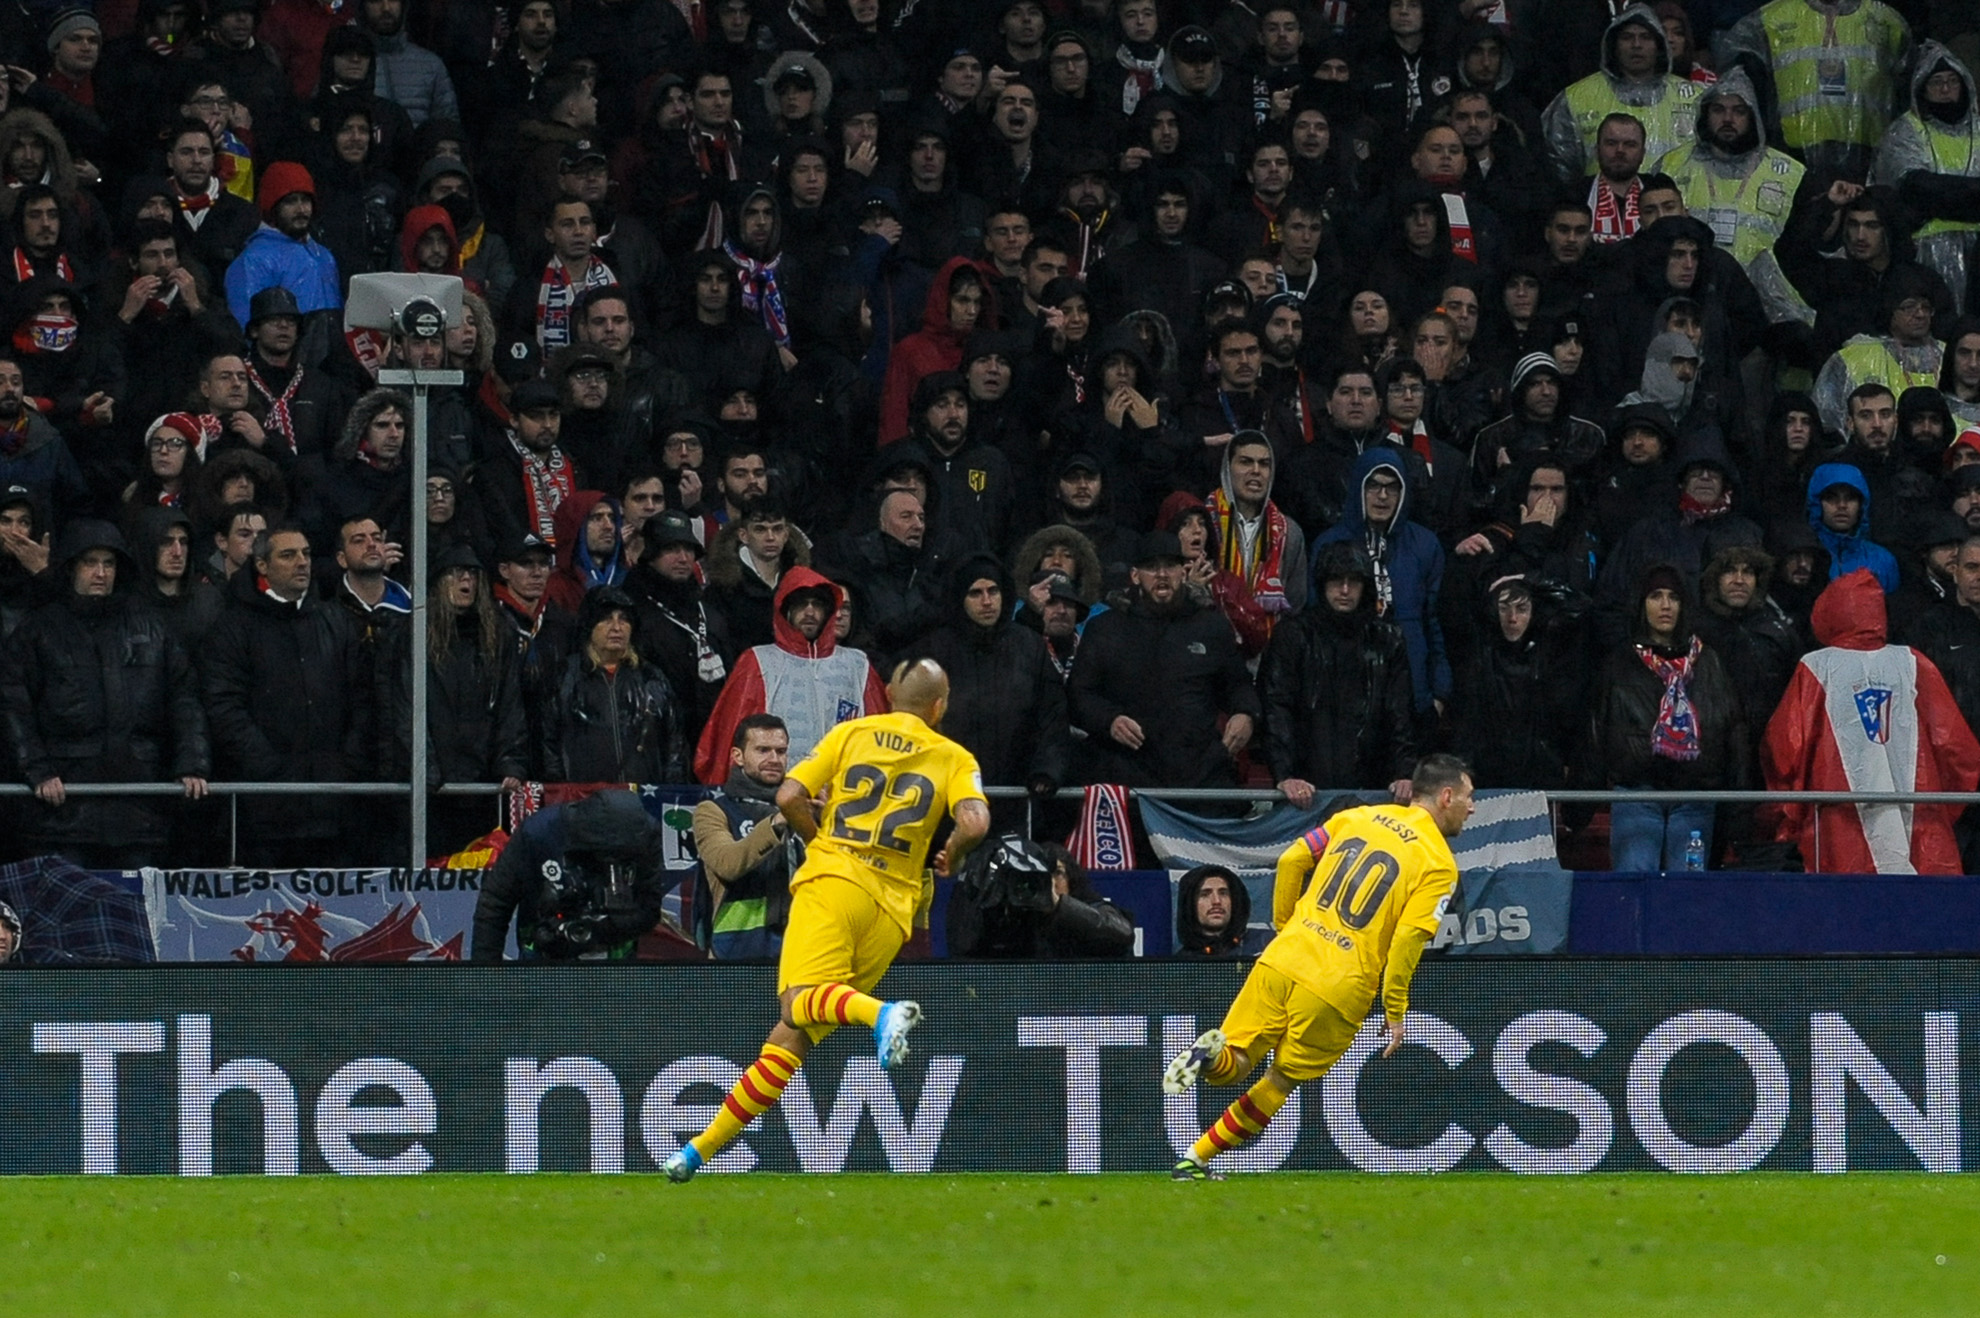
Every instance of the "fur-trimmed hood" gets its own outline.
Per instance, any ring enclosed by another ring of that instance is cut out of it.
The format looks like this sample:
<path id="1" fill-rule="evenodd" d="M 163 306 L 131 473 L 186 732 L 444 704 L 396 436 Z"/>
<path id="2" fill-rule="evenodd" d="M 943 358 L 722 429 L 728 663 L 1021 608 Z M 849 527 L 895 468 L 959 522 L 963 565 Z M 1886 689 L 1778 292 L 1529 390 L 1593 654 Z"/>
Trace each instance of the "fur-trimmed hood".
<path id="1" fill-rule="evenodd" d="M 1026 538 L 1013 558 L 1013 578 L 1027 584 L 1046 551 L 1061 543 L 1071 549 L 1076 563 L 1074 582 L 1083 603 L 1090 607 L 1099 601 L 1102 587 L 1103 573 L 1097 551 L 1091 541 L 1077 529 L 1062 524 L 1044 527 Z"/>
<path id="2" fill-rule="evenodd" d="M 350 461 L 357 456 L 359 443 L 373 420 L 387 407 L 396 407 L 408 420 L 407 445 L 411 444 L 412 400 L 395 389 L 378 388 L 365 393 L 350 409 L 332 456 L 338 462 Z"/>

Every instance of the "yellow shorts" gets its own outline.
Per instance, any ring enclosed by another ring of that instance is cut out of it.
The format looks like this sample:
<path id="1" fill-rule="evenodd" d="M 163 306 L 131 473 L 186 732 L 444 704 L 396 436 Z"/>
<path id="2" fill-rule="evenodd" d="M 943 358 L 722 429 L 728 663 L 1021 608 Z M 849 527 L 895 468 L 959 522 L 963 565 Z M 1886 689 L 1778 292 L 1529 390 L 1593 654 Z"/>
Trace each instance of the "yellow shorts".
<path id="1" fill-rule="evenodd" d="M 1345 1053 L 1360 1030 L 1360 1022 L 1349 1021 L 1334 1005 L 1269 965 L 1256 964 L 1229 1009 L 1222 1026 L 1229 1046 L 1243 1051 L 1254 1063 L 1262 1059 L 1264 1048 L 1273 1049 L 1276 1068 L 1289 1079 L 1300 1082 L 1322 1077 Z"/>
<path id="2" fill-rule="evenodd" d="M 830 875 L 817 875 L 794 887 L 779 961 L 778 988 L 780 994 L 790 988 L 840 983 L 866 993 L 877 985 L 905 941 L 902 931 L 865 890 L 849 880 Z"/>

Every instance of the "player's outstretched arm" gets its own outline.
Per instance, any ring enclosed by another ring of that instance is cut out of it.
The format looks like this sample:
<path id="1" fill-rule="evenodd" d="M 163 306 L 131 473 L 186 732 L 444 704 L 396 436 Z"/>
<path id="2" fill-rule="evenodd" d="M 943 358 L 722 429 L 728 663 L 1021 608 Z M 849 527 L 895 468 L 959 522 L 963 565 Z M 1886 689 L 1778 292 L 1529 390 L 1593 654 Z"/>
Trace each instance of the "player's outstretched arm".
<path id="1" fill-rule="evenodd" d="M 954 813 L 955 826 L 946 845 L 934 864 L 936 874 L 945 877 L 952 875 L 963 860 L 988 834 L 991 822 L 989 812 L 983 801 L 975 799 L 966 799 L 959 804 Z"/>
<path id="2" fill-rule="evenodd" d="M 776 798 L 777 808 L 800 839 L 808 845 L 818 833 L 818 820 L 808 787 L 794 778 L 787 777 L 779 788 Z"/>
<path id="3" fill-rule="evenodd" d="M 1384 1057 L 1393 1056 L 1403 1042 L 1409 995 L 1409 986 L 1424 950 L 1432 936 L 1430 932 L 1414 927 L 1400 927 L 1396 932 L 1389 947 L 1382 994 L 1388 1042 L 1382 1053 Z"/>

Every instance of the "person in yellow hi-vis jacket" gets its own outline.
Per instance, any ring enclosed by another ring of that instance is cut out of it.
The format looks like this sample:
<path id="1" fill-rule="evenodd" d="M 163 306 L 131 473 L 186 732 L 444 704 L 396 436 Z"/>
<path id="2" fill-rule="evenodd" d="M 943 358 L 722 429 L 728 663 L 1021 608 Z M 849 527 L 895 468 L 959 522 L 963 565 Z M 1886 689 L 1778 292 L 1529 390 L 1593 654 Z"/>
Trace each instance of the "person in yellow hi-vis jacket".
<path id="1" fill-rule="evenodd" d="M 1419 760 L 1402 803 L 1344 810 L 1291 844 L 1278 860 L 1274 894 L 1275 938 L 1257 961 L 1220 1027 L 1207 1031 L 1169 1063 L 1162 1081 L 1165 1094 L 1184 1094 L 1201 1076 L 1213 1085 L 1233 1085 L 1243 1080 L 1268 1048 L 1274 1056 L 1264 1075 L 1231 1104 L 1172 1169 L 1175 1180 L 1221 1180 L 1208 1164 L 1215 1155 L 1238 1148 L 1261 1133 L 1299 1084 L 1325 1075 L 1350 1047 L 1379 991 L 1388 1037 L 1382 1056 L 1393 1056 L 1403 1041 L 1410 983 L 1423 949 L 1435 934 L 1459 878 L 1448 840 L 1460 833 L 1473 808 L 1473 785 L 1465 762 L 1446 753 Z"/>

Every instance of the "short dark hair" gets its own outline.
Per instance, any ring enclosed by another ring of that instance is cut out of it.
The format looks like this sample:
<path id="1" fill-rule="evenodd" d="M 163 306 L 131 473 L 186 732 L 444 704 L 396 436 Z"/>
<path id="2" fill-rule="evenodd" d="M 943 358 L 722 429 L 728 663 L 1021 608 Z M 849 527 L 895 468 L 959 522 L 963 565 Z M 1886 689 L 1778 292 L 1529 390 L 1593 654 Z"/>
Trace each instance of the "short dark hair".
<path id="1" fill-rule="evenodd" d="M 278 535 L 301 535 L 307 545 L 308 539 L 307 531 L 298 523 L 286 520 L 268 527 L 256 535 L 251 553 L 252 558 L 265 561 L 272 550 L 272 538 Z"/>
<path id="2" fill-rule="evenodd" d="M 1848 410 L 1853 411 L 1855 405 L 1859 400 L 1879 396 L 1889 396 L 1895 401 L 1896 395 L 1892 389 L 1881 382 L 1869 381 L 1852 390 L 1847 397 Z"/>
<path id="3" fill-rule="evenodd" d="M 760 441 L 744 438 L 731 441 L 721 452 L 717 469 L 720 474 L 726 475 L 729 464 L 739 458 L 754 456 L 764 459 L 766 464 L 769 456 L 768 447 Z M 742 388 L 732 392 L 749 392 Z"/>
<path id="4" fill-rule="evenodd" d="M 584 198 L 571 193 L 561 193 L 543 211 L 545 226 L 553 223 L 557 212 L 561 207 L 571 205 L 583 205 L 589 215 L 596 221 L 596 213 L 591 203 Z"/>
<path id="5" fill-rule="evenodd" d="M 1034 237 L 1023 251 L 1020 262 L 1021 266 L 1029 266 L 1034 260 L 1038 252 L 1047 250 L 1056 251 L 1063 255 L 1070 255 L 1067 245 L 1053 237 L 1040 235 Z"/>
<path id="6" fill-rule="evenodd" d="M 1412 798 L 1418 800 L 1433 797 L 1446 787 L 1457 788 L 1472 771 L 1465 760 L 1454 754 L 1440 752 L 1425 756 L 1416 763 L 1411 775 Z"/>
<path id="7" fill-rule="evenodd" d="M 1640 186 L 1639 197 L 1643 192 L 1662 191 L 1674 191 L 1682 194 L 1682 186 L 1669 174 L 1652 172 L 1639 174 Z"/>
<path id="8" fill-rule="evenodd" d="M 1364 362 L 1349 358 L 1338 358 L 1324 365 L 1316 378 L 1321 385 L 1323 393 L 1330 394 L 1338 387 L 1342 379 L 1350 375 L 1363 375 L 1369 377 L 1372 386 L 1375 372 Z"/>
<path id="9" fill-rule="evenodd" d="M 1261 338 L 1258 331 L 1247 321 L 1233 319 L 1219 322 L 1212 333 L 1209 346 L 1212 357 L 1221 353 L 1227 339 L 1234 335 L 1241 334 L 1257 339 Z"/>
<path id="10" fill-rule="evenodd" d="M 735 520 L 742 524 L 761 521 L 789 521 L 786 503 L 775 494 L 767 493 L 746 500 Z"/>
<path id="11" fill-rule="evenodd" d="M 212 130 L 204 121 L 189 117 L 180 117 L 168 130 L 163 139 L 165 147 L 168 152 L 180 138 L 190 133 L 197 133 L 207 138 L 209 145 L 218 148 Z"/>
<path id="12" fill-rule="evenodd" d="M 1592 208 L 1584 198 L 1572 197 L 1562 197 L 1554 202 L 1547 210 L 1547 222 L 1551 223 L 1561 212 L 1570 211 L 1592 218 Z"/>
<path id="13" fill-rule="evenodd" d="M 221 508 L 214 520 L 210 533 L 224 536 L 229 534 L 235 521 L 242 517 L 261 517 L 266 524 L 268 514 L 266 508 L 256 502 L 243 500 L 229 503 Z"/>
<path id="14" fill-rule="evenodd" d="M 1606 114 L 1597 127 L 1597 135 L 1613 122 L 1625 122 L 1634 127 L 1643 135 L 1647 144 L 1648 130 L 1644 122 L 1638 115 L 1620 111 Z"/>
<path id="15" fill-rule="evenodd" d="M 732 746 L 739 750 L 745 748 L 749 734 L 753 731 L 768 732 L 782 732 L 788 736 L 788 729 L 785 721 L 775 715 L 767 713 L 757 713 L 746 717 L 737 724 L 732 740 Z"/>
<path id="16" fill-rule="evenodd" d="M 605 301 L 618 301 L 626 305 L 629 317 L 633 310 L 631 296 L 623 286 L 613 284 L 586 289 L 577 298 L 572 305 L 573 319 L 582 322 L 593 307 Z"/>

